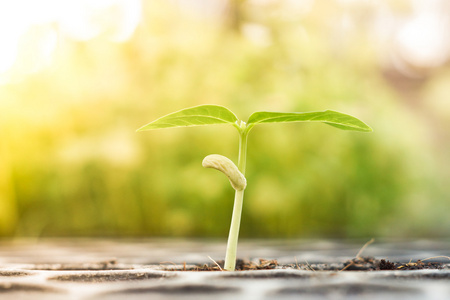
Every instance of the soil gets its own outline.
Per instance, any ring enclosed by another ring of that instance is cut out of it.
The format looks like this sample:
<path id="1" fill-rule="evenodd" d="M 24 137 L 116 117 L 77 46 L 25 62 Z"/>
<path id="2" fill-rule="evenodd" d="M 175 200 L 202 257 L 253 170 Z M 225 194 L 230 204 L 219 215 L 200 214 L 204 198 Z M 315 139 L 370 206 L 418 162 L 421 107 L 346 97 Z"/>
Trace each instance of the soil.
<path id="1" fill-rule="evenodd" d="M 392 262 L 384 259 L 378 260 L 372 257 L 358 257 L 360 258 L 355 258 L 344 263 L 344 270 L 351 271 L 365 271 L 396 270 L 411 270 L 434 269 L 442 269 L 444 265 L 443 263 L 435 262 L 425 262 L 418 260 L 415 262 L 402 263 L 396 262 Z"/>
<path id="2" fill-rule="evenodd" d="M 107 260 L 96 262 L 74 263 L 60 263 L 62 264 L 45 263 L 35 264 L 31 270 L 40 270 L 55 271 L 59 271 L 63 270 L 65 271 L 88 270 L 121 270 L 126 268 L 119 265 L 116 259 Z"/>
<path id="3" fill-rule="evenodd" d="M 443 269 L 447 264 L 439 262 L 425 262 L 420 260 L 414 261 L 416 262 L 411 261 L 407 263 L 393 262 L 383 259 L 376 259 L 372 257 L 357 257 L 342 263 L 332 264 L 300 264 L 298 263 L 283 265 L 278 264 L 277 260 L 271 260 L 259 259 L 259 263 L 247 260 L 238 259 L 236 263 L 236 271 L 265 270 L 276 269 L 293 269 L 317 271 L 397 271 L 412 270 L 435 269 Z M 224 261 L 219 261 L 208 264 L 189 266 L 185 264 L 181 269 L 179 268 L 166 267 L 165 270 L 170 271 L 223 271 Z"/>
<path id="4" fill-rule="evenodd" d="M 262 270 L 275 269 L 278 265 L 277 260 L 270 260 L 260 259 L 258 264 L 249 260 L 237 259 L 236 264 L 236 271 Z M 223 260 L 208 264 L 200 265 L 196 266 L 189 271 L 223 271 L 224 263 Z M 185 269 L 188 270 L 190 269 Z"/>

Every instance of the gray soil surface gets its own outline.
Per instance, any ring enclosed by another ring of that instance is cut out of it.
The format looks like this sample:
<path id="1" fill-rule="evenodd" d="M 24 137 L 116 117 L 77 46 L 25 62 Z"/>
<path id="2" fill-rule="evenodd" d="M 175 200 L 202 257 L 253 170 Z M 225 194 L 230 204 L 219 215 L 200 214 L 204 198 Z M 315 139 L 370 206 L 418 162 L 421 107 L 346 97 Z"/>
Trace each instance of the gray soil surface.
<path id="1" fill-rule="evenodd" d="M 368 246 L 360 256 L 356 257 L 365 242 L 321 241 L 292 240 L 284 241 L 242 241 L 239 246 L 238 254 L 250 266 L 262 266 L 262 269 L 230 272 L 220 271 L 215 262 L 220 263 L 225 251 L 225 243 L 206 240 L 105 240 L 83 239 L 52 239 L 35 241 L 28 240 L 0 241 L 0 291 L 1 299 L 210 299 L 323 299 L 450 299 L 450 243 L 441 241 L 387 242 L 376 242 Z M 219 271 L 197 271 L 203 265 L 207 265 Z M 378 270 L 370 267 L 379 267 L 382 259 L 389 270 Z"/>

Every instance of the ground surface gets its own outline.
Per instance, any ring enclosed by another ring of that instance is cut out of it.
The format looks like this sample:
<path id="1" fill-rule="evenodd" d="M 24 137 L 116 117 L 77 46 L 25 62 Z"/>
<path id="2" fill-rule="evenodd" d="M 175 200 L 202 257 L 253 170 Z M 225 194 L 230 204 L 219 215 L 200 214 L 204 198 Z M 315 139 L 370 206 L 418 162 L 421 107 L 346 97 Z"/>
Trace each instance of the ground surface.
<path id="1" fill-rule="evenodd" d="M 238 254 L 251 269 L 262 269 L 231 272 L 221 272 L 218 265 L 224 254 L 225 243 L 200 240 L 110 240 L 55 239 L 34 241 L 28 240 L 0 241 L 0 299 L 166 299 L 278 299 L 402 299 L 450 299 L 450 260 L 442 256 L 450 256 L 450 242 L 438 241 L 388 242 L 375 241 L 360 253 L 365 241 L 351 242 L 329 241 L 242 241 L 239 246 Z M 206 265 L 220 271 L 214 272 L 194 271 Z"/>

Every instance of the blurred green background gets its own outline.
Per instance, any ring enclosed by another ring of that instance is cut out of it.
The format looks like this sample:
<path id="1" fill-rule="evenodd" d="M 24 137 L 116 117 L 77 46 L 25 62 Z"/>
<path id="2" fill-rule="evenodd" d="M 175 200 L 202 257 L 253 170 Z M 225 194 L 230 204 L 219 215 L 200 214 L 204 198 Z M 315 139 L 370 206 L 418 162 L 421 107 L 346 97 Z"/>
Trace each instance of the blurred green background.
<path id="1" fill-rule="evenodd" d="M 241 237 L 304 237 L 441 237 L 450 235 L 450 156 L 450 6 L 448 1 L 408 1 L 221 0 L 67 1 L 22 1 L 1 1 L 0 13 L 0 235 L 11 237 L 34 236 L 147 236 L 227 237 L 234 193 L 225 177 L 218 172 L 201 168 L 201 161 L 207 154 L 218 153 L 237 161 L 238 135 L 231 126 L 219 126 L 173 129 L 135 133 L 137 128 L 165 114 L 194 105 L 215 104 L 227 106 L 245 121 L 253 111 L 311 111 L 331 109 L 354 115 L 374 127 L 371 134 L 341 131 L 322 124 L 278 124 L 257 126 L 250 134 L 247 167 L 248 184 L 241 227 Z"/>

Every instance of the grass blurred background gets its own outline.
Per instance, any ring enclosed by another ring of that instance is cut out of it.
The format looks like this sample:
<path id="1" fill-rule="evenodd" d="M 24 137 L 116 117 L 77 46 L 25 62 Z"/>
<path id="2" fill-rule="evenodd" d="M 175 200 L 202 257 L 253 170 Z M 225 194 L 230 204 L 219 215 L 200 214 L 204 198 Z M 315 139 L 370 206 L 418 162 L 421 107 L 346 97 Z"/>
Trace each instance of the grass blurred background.
<path id="1" fill-rule="evenodd" d="M 251 131 L 247 167 L 247 187 L 240 237 L 441 237 L 450 235 L 449 200 L 450 148 L 450 6 L 447 0 L 419 1 L 408 0 L 376 1 L 337 0 L 331 1 L 297 0 L 176 0 L 32 1 L 0 1 L 0 236 L 194 236 L 227 238 L 231 215 L 233 191 L 221 173 L 201 168 L 201 161 L 207 154 L 218 153 L 237 161 L 238 135 L 231 126 L 198 127 L 135 133 L 137 128 L 167 113 L 199 104 L 215 104 L 227 106 L 245 121 L 253 111 L 310 111 L 330 109 L 356 115 L 374 128 L 371 134 L 340 131 L 322 124 L 295 124 L 261 125 Z"/>

